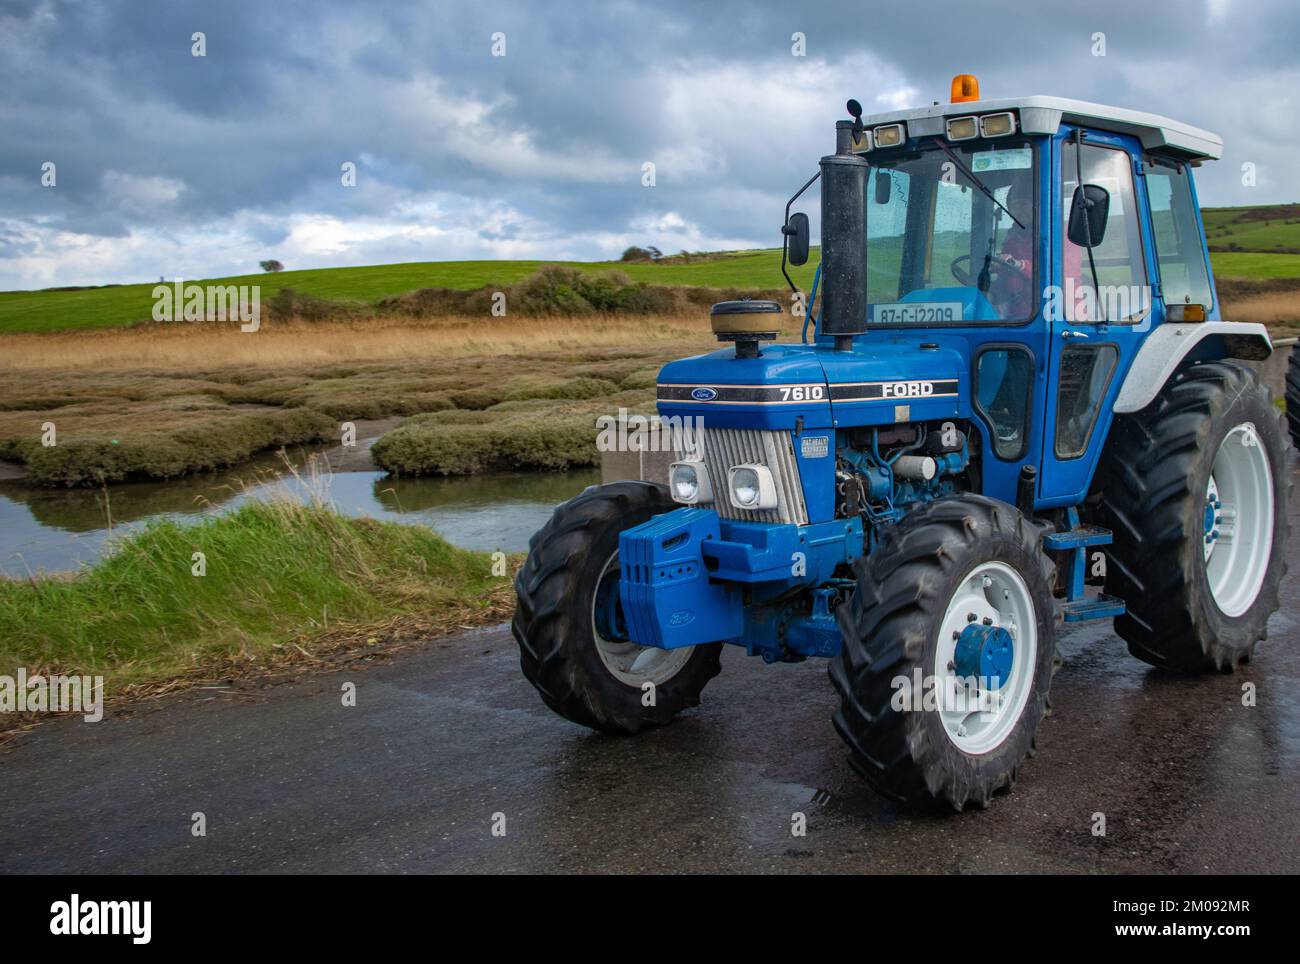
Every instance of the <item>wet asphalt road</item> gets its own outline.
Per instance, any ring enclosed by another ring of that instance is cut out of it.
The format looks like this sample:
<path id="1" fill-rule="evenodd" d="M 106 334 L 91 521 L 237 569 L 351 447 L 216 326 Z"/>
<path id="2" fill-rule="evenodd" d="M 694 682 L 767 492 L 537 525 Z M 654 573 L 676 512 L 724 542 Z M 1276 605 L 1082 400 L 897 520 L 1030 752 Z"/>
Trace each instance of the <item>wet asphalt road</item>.
<path id="1" fill-rule="evenodd" d="M 1292 576 L 1255 661 L 1234 676 L 1168 679 L 1130 657 L 1106 624 L 1076 630 L 1059 641 L 1064 663 L 1053 685 L 1055 710 L 1039 730 L 1039 754 L 1022 769 L 1019 786 L 987 811 L 944 816 L 909 812 L 877 797 L 853 773 L 829 721 L 834 701 L 823 661 L 771 667 L 730 649 L 701 706 L 662 730 L 627 739 L 598 736 L 550 714 L 519 674 L 515 645 L 504 627 L 462 635 L 379 663 L 241 695 L 198 693 L 92 725 L 66 720 L 39 726 L 0 754 L 0 872 L 546 872 L 554 871 L 777 872 L 1300 872 L 1300 589 Z M 1247 680 L 1257 685 L 1257 706 L 1243 708 L 1240 689 Z M 357 684 L 357 707 L 341 706 L 342 682 Z M 791 836 L 791 816 L 807 813 L 807 835 Z M 206 815 L 207 836 L 191 835 L 192 814 Z M 1090 833 L 1096 812 L 1106 814 L 1106 837 Z M 1291 573 L 1300 573 L 1299 538 L 1292 540 Z M 495 813 L 504 815 L 506 836 L 492 835 Z"/>

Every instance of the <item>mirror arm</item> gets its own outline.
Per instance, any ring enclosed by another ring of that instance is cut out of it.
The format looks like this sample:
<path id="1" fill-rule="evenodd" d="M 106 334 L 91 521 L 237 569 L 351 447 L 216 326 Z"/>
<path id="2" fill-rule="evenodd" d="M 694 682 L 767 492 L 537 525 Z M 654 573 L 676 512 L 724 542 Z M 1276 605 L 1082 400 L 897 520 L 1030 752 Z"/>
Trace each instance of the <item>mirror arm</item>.
<path id="1" fill-rule="evenodd" d="M 1091 223 L 1088 213 L 1089 202 L 1082 177 L 1082 163 L 1083 133 L 1082 128 L 1076 127 L 1074 139 L 1076 146 L 1076 190 L 1081 196 L 1081 201 L 1084 205 L 1083 218 L 1087 253 L 1094 290 L 1094 301 L 1098 306 L 1099 324 L 1106 325 L 1105 309 L 1101 295 L 1092 242 Z"/>
<path id="2" fill-rule="evenodd" d="M 790 212 L 791 207 L 798 199 L 821 175 L 820 169 L 790 198 L 785 207 L 785 217 L 782 229 L 783 239 L 781 267 L 781 271 L 793 293 L 798 294 L 799 290 L 787 272 L 787 257 L 789 236 L 787 230 L 789 224 Z"/>

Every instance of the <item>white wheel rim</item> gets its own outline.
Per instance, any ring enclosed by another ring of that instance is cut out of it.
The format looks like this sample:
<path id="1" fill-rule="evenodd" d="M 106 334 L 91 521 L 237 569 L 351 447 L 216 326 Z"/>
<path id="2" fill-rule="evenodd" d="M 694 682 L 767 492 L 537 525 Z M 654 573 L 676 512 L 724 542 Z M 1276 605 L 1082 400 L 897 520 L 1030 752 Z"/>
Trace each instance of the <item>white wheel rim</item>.
<path id="1" fill-rule="evenodd" d="M 633 642 L 606 639 L 597 628 L 596 611 L 598 593 L 593 591 L 592 612 L 592 631 L 598 654 L 605 667 L 619 682 L 641 689 L 647 682 L 659 686 L 669 681 L 687 664 L 695 647 L 683 647 L 670 650 L 639 645 Z M 605 564 L 596 582 L 597 589 L 609 571 L 618 567 L 617 550 Z"/>
<path id="2" fill-rule="evenodd" d="M 1272 473 L 1267 453 L 1252 422 L 1236 425 L 1223 439 L 1215 456 L 1208 482 L 1202 523 L 1204 560 L 1211 595 L 1221 612 L 1228 617 L 1239 617 L 1250 609 L 1262 588 L 1271 556 L 1274 521 L 1274 497 Z"/>
<path id="3" fill-rule="evenodd" d="M 1026 707 L 1033 684 L 1037 655 L 1037 621 L 1033 599 L 1023 578 L 1013 567 L 1000 562 L 989 562 L 976 566 L 959 584 L 941 622 L 933 674 L 939 713 L 949 740 L 967 755 L 981 755 L 995 750 L 1010 736 Z M 1012 637 L 1013 657 L 1009 673 L 998 690 L 974 689 L 954 670 L 957 641 L 964 629 L 973 624 L 1004 628 Z"/>

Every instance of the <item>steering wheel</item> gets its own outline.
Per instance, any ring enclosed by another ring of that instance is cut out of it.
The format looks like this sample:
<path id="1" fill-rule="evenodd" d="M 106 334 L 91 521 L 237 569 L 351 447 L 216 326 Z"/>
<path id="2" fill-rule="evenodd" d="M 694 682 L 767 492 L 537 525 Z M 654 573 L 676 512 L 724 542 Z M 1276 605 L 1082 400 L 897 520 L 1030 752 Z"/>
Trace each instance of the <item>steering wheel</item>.
<path id="1" fill-rule="evenodd" d="M 971 261 L 971 255 L 962 255 L 952 260 L 950 267 L 950 274 L 963 286 L 968 288 L 974 285 L 969 267 L 961 267 L 959 263 Z M 988 261 L 988 270 L 990 274 L 990 280 L 996 280 L 999 271 L 1006 267 L 996 256 Z"/>

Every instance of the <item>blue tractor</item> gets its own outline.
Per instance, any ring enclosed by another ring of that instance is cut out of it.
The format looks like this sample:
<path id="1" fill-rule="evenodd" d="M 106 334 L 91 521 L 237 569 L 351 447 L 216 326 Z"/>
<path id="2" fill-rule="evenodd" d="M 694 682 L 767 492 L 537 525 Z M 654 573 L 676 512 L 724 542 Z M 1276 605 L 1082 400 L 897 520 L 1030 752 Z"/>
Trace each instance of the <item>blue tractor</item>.
<path id="1" fill-rule="evenodd" d="M 779 303 L 746 300 L 715 305 L 711 319 L 722 350 L 666 364 L 658 379 L 658 413 L 679 440 L 667 486 L 635 480 L 592 487 L 555 510 L 518 574 L 514 627 L 524 673 L 552 709 L 570 720 L 605 732 L 634 733 L 696 705 L 727 644 L 776 664 L 823 656 L 840 701 L 833 719 L 858 773 L 894 800 L 983 807 L 1014 783 L 1048 705 L 1061 623 L 1110 618 L 1135 657 L 1172 672 L 1230 671 L 1250 657 L 1277 605 L 1287 532 L 1288 465 L 1281 412 L 1255 372 L 1234 359 L 1261 360 L 1273 350 L 1264 327 L 1221 320 L 1191 170 L 1222 152 L 1216 135 L 1159 116 L 1047 96 L 981 101 L 974 77 L 955 78 L 952 103 L 865 117 L 855 100 L 836 127 L 836 149 L 786 208 L 782 268 L 808 260 L 809 220 L 789 208 L 819 178 L 821 254 L 800 344 L 777 344 Z"/>

